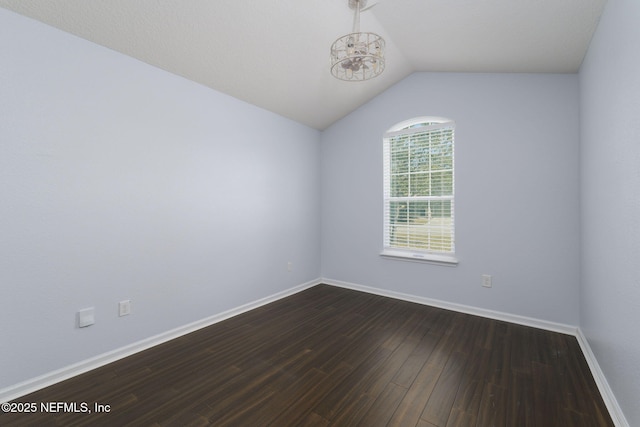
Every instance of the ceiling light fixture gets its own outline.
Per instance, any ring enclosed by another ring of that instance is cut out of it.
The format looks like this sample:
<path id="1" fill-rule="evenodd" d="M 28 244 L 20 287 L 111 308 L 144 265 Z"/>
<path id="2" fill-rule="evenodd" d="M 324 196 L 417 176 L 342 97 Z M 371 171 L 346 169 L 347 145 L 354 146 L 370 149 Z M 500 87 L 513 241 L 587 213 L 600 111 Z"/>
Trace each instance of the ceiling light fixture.
<path id="1" fill-rule="evenodd" d="M 374 78 L 382 73 L 385 67 L 384 51 L 385 41 L 382 37 L 374 33 L 366 32 L 360 32 L 360 12 L 366 5 L 367 0 L 348 0 L 348 6 L 355 11 L 353 27 L 353 32 L 339 38 L 332 44 L 330 56 L 331 64 L 331 72 L 333 76 L 341 80 L 350 81 L 362 81 Z"/>

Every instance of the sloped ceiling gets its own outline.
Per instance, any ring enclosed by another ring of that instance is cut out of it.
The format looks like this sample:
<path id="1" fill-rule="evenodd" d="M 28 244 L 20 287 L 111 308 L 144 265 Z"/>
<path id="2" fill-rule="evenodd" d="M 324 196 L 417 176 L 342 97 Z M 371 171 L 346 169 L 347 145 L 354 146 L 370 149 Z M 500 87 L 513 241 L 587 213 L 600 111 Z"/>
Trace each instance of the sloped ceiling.
<path id="1" fill-rule="evenodd" d="M 370 9 L 361 14 L 361 30 L 381 34 L 387 41 L 387 67 L 382 75 L 367 82 L 344 82 L 331 77 L 328 65 L 329 47 L 336 38 L 352 31 L 353 14 L 346 0 L 0 0 L 0 6 L 33 18 L 73 34 L 320 130 L 324 129 L 414 71 L 573 73 L 578 72 L 606 0 L 369 0 Z"/>

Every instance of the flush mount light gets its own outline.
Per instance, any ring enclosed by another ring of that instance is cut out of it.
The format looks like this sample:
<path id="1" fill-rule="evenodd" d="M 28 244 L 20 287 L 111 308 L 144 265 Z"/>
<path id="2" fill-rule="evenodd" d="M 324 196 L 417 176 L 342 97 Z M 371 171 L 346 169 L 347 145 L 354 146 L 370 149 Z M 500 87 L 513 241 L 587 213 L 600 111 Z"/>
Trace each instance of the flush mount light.
<path id="1" fill-rule="evenodd" d="M 333 76 L 341 80 L 350 81 L 362 81 L 374 78 L 382 73 L 385 67 L 384 51 L 385 45 L 384 39 L 375 33 L 365 32 L 360 32 L 360 12 L 366 5 L 367 0 L 348 0 L 348 6 L 354 10 L 354 20 L 352 33 L 340 37 L 332 44 L 330 56 L 331 64 L 331 72 Z"/>

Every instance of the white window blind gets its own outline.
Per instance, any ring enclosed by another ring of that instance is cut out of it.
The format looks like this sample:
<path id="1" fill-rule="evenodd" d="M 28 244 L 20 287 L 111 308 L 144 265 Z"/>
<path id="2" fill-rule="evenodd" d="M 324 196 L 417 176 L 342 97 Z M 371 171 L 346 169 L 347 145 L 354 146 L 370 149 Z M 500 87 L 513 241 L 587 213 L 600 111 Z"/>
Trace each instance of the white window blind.
<path id="1" fill-rule="evenodd" d="M 384 135 L 384 255 L 392 255 L 448 262 L 455 262 L 454 187 L 454 137 L 455 123 L 447 119 L 427 117 L 404 122 L 393 128 Z"/>

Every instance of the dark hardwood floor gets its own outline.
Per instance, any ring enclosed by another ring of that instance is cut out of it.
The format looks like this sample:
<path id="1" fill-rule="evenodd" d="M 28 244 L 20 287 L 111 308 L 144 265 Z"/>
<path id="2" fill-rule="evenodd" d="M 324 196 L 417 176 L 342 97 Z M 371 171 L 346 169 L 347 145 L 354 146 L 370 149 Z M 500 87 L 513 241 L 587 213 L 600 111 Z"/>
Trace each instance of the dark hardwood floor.
<path id="1" fill-rule="evenodd" d="M 575 337 L 324 285 L 320 285 L 23 397 L 14 402 L 76 402 L 80 411 L 84 401 L 92 413 L 58 413 L 0 414 L 0 425 L 122 426 L 126 425 L 175 426 L 391 426 L 448 427 L 452 426 L 561 427 L 613 426 Z M 94 404 L 109 405 L 109 413 L 96 413 Z"/>

